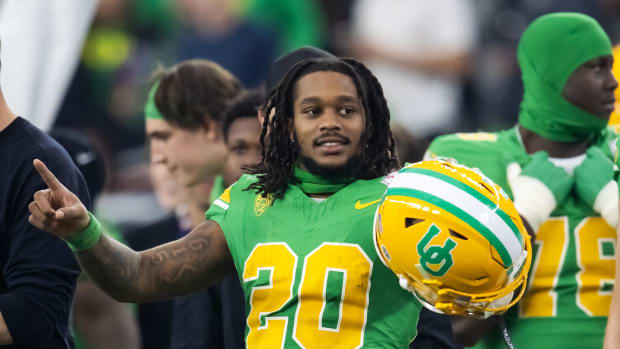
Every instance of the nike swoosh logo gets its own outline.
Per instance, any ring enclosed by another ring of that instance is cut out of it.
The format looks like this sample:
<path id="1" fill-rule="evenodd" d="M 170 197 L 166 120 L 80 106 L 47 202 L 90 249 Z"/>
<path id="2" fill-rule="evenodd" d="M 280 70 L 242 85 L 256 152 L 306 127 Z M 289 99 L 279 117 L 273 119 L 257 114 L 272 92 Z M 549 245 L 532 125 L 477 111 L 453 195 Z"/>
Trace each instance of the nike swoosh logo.
<path id="1" fill-rule="evenodd" d="M 370 206 L 374 204 L 379 202 L 382 199 L 378 199 L 367 203 L 362 204 L 359 199 L 355 204 L 355 209 L 360 210 Z"/>

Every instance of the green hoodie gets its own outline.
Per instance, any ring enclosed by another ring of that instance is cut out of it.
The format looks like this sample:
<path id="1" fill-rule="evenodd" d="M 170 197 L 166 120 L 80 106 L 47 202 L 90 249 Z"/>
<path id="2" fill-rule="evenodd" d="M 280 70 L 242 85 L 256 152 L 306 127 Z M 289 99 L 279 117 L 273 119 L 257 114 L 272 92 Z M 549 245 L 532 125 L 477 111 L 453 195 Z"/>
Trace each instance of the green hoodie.
<path id="1" fill-rule="evenodd" d="M 597 21 L 590 17 L 579 13 L 554 13 L 540 17 L 530 24 L 523 34 L 518 46 L 518 62 L 521 69 L 524 88 L 524 97 L 520 107 L 519 122 L 522 126 L 550 140 L 564 142 L 576 142 L 597 135 L 605 128 L 607 121 L 600 118 L 573 105 L 562 97 L 562 91 L 568 79 L 575 70 L 584 63 L 600 56 L 612 54 L 612 46 L 609 38 Z"/>

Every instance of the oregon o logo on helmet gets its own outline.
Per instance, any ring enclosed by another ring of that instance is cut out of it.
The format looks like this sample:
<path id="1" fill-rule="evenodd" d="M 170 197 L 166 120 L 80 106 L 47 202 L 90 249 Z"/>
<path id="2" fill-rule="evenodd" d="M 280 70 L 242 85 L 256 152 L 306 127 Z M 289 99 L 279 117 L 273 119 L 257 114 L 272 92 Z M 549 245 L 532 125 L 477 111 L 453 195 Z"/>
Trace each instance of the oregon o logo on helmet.
<path id="1" fill-rule="evenodd" d="M 457 245 L 455 241 L 449 238 L 448 238 L 443 246 L 437 245 L 427 246 L 433 238 L 439 234 L 440 230 L 435 224 L 431 224 L 429 229 L 417 245 L 417 251 L 420 257 L 420 263 L 424 270 L 433 276 L 437 277 L 445 275 L 445 274 L 454 264 L 451 252 Z M 439 265 L 439 268 L 432 269 L 429 265 Z"/>

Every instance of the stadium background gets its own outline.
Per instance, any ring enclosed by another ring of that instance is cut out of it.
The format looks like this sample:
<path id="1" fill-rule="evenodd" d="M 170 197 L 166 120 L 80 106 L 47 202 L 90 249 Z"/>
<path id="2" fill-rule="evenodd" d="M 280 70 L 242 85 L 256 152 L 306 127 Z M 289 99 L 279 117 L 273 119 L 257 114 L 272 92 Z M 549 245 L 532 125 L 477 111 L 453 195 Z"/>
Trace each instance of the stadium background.
<path id="1" fill-rule="evenodd" d="M 41 36 L 28 46 L 29 36 L 15 33 L 9 22 L 23 21 L 9 11 L 28 11 L 29 0 L 0 0 L 0 34 L 3 38 L 2 57 L 3 68 L 2 84 L 7 92 L 8 105 L 17 105 L 16 111 L 42 128 L 66 127 L 87 135 L 104 152 L 108 176 L 104 193 L 95 205 L 98 214 L 122 231 L 145 225 L 164 216 L 167 212 L 158 206 L 148 179 L 148 148 L 145 144 L 143 107 L 150 73 L 160 64 L 169 65 L 184 59 L 205 58 L 213 60 L 230 70 L 248 87 L 259 87 L 267 75 L 270 63 L 281 54 L 303 45 L 314 45 L 338 55 L 358 57 L 365 61 L 382 60 L 379 56 L 371 57 L 367 46 L 383 44 L 372 40 L 378 36 L 366 35 L 366 46 L 360 44 L 366 22 L 380 28 L 382 23 L 367 17 L 360 8 L 371 6 L 362 0 L 128 0 L 68 1 L 66 6 L 52 11 L 40 2 L 34 4 L 42 14 L 33 17 L 30 30 L 40 32 L 57 23 L 76 23 L 74 27 L 65 26 L 66 35 L 43 48 Z M 408 161 L 419 160 L 429 142 L 437 135 L 457 131 L 495 131 L 516 124 L 522 89 L 516 58 L 516 46 L 522 32 L 530 21 L 545 13 L 560 11 L 582 12 L 597 19 L 616 44 L 620 42 L 620 0 L 457 0 L 452 1 L 424 1 L 414 6 L 417 10 L 429 12 L 431 20 L 411 26 L 420 16 L 413 13 L 400 14 L 393 22 L 385 19 L 386 33 L 402 24 L 402 47 L 409 47 L 407 40 L 440 33 L 468 31 L 467 44 L 438 47 L 432 51 L 410 49 L 411 56 L 421 60 L 459 55 L 460 61 L 455 67 L 446 63 L 423 71 L 422 75 L 448 79 L 457 92 L 456 97 L 440 102 L 451 106 L 448 120 L 420 133 L 409 131 L 419 122 L 402 114 L 394 124 L 402 158 Z M 24 59 L 23 51 L 12 50 L 17 41 L 31 49 L 25 55 L 35 55 L 55 61 L 61 69 L 46 67 L 29 73 L 27 68 L 10 68 Z M 11 86 L 31 73 L 36 83 L 48 71 L 56 72 L 56 85 Z M 39 103 L 44 98 L 34 92 L 49 86 L 58 95 L 56 104 Z M 400 6 L 409 0 L 386 0 L 378 2 L 384 9 L 386 18 L 390 18 L 390 6 Z M 67 56 L 53 57 L 56 49 L 64 49 Z M 44 110 L 26 109 L 35 105 L 41 105 Z M 461 6 L 455 16 L 454 3 Z M 72 45 L 56 45 L 74 40 Z M 19 1 L 24 8 L 13 6 Z M 407 32 L 416 27 L 420 32 Z"/>

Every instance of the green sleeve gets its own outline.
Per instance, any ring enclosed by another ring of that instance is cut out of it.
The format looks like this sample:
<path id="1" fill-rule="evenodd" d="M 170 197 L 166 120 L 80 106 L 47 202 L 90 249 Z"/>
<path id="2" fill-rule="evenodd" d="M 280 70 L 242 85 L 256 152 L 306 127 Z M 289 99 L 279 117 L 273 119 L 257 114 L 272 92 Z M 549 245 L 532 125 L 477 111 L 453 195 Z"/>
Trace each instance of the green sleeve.
<path id="1" fill-rule="evenodd" d="M 224 234 L 232 256 L 235 261 L 236 253 L 233 230 L 234 230 L 235 226 L 231 224 L 231 216 L 229 213 L 229 208 L 231 212 L 235 209 L 231 209 L 230 188 L 229 188 L 217 199 L 211 204 L 205 215 L 206 220 L 211 220 L 218 223 Z"/>
<path id="2" fill-rule="evenodd" d="M 233 260 L 237 263 L 237 248 L 242 242 L 243 230 L 246 202 L 251 196 L 250 192 L 245 190 L 252 183 L 256 180 L 255 176 L 245 174 L 235 183 L 223 191 L 221 195 L 213 202 L 205 214 L 205 219 L 215 221 L 221 228 L 227 241 Z"/>
<path id="3" fill-rule="evenodd" d="M 425 156 L 431 159 L 445 157 L 456 159 L 459 163 L 484 161 L 483 158 L 488 155 L 487 149 L 497 142 L 497 137 L 491 133 L 459 133 L 437 137 L 430 145 Z"/>
<path id="4" fill-rule="evenodd" d="M 524 152 L 510 142 L 505 141 L 501 136 L 495 133 L 459 133 L 439 137 L 432 142 L 425 155 L 425 159 L 441 158 L 442 157 L 455 159 L 459 163 L 472 168 L 477 168 L 481 171 L 510 194 L 509 186 L 506 177 L 506 168 L 509 163 L 515 161 L 520 163 L 524 161 Z"/>

